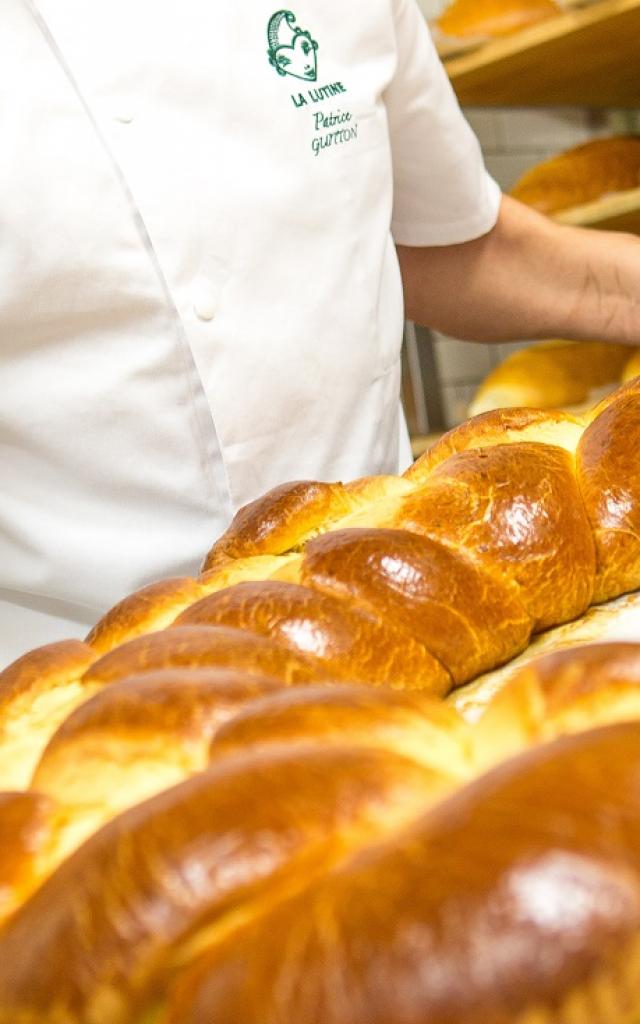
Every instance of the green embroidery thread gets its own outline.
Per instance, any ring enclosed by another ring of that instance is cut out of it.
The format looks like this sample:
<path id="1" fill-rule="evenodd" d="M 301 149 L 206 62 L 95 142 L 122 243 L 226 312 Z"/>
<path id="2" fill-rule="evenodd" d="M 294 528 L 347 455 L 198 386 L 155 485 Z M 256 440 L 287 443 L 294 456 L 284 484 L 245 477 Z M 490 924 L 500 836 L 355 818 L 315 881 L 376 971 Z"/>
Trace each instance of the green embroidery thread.
<path id="1" fill-rule="evenodd" d="M 311 33 L 298 27 L 296 17 L 291 11 L 280 10 L 271 17 L 267 31 L 269 47 L 268 53 L 269 61 L 280 76 L 290 76 L 305 81 L 315 82 L 317 78 L 317 59 L 318 43 L 312 38 Z"/>

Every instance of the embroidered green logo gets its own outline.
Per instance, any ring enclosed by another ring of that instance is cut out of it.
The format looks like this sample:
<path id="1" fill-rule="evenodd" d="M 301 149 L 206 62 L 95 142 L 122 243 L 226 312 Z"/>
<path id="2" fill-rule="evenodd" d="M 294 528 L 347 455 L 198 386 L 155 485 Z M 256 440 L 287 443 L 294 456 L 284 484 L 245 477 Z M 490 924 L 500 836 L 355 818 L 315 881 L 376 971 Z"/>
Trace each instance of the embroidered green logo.
<path id="1" fill-rule="evenodd" d="M 269 61 L 280 76 L 288 75 L 306 81 L 317 81 L 317 56 L 318 44 L 312 37 L 310 33 L 299 28 L 296 23 L 297 19 L 291 11 L 282 10 L 275 13 L 268 23 Z"/>

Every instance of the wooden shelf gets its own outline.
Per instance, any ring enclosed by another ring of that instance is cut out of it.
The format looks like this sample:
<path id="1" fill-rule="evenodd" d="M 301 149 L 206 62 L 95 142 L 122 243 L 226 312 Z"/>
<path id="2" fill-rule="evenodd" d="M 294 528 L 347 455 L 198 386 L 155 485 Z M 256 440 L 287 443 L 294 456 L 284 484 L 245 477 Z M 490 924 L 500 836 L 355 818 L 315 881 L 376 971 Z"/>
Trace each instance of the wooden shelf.
<path id="1" fill-rule="evenodd" d="M 556 219 L 561 223 L 591 227 L 632 232 L 640 235 L 640 187 L 610 196 L 601 200 L 568 210 L 556 215 Z"/>
<path id="2" fill-rule="evenodd" d="M 470 106 L 502 106 L 577 105 L 597 107 L 632 107 L 640 105 L 640 0 L 601 0 L 589 7 L 569 11 L 502 40 L 496 40 L 470 53 L 446 61 L 446 68 L 461 103 Z"/>

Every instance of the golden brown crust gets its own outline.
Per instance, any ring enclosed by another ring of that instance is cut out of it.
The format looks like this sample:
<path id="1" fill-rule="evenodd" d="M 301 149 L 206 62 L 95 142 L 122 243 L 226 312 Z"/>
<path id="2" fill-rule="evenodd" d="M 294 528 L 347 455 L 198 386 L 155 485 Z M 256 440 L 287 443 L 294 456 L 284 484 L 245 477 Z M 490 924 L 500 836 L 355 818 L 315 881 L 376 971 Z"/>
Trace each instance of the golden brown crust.
<path id="1" fill-rule="evenodd" d="M 257 900 L 268 886 L 271 897 L 306 886 L 314 875 L 344 858 L 348 851 L 409 821 L 423 807 L 452 786 L 447 778 L 389 752 L 312 747 L 301 753 L 266 752 L 229 761 L 127 812 L 98 833 L 59 869 L 3 929 L 0 965 L 0 1023 L 40 1024 L 44 1020 L 127 1022 L 169 973 L 182 944 L 199 928 L 211 925 L 250 899 Z"/>
<path id="2" fill-rule="evenodd" d="M 95 651 L 78 641 L 64 641 L 34 650 L 10 665 L 0 675 L 0 784 L 4 790 L 21 789 L 28 786 L 33 769 L 46 743 L 61 721 L 75 708 L 95 692 L 95 686 L 84 680 L 85 671 L 98 658 Z"/>
<path id="3" fill-rule="evenodd" d="M 182 610 L 202 597 L 205 591 L 201 584 L 190 578 L 172 578 L 148 585 L 120 602 L 103 617 L 87 636 L 86 641 L 98 654 L 105 654 L 116 647 L 139 636 L 160 630 L 170 625 Z"/>
<path id="4" fill-rule="evenodd" d="M 281 681 L 269 677 L 253 676 L 231 669 L 176 669 L 152 672 L 113 684 L 82 705 L 63 722 L 48 744 L 35 771 L 32 788 L 70 806 L 101 806 L 107 817 L 206 767 L 210 742 L 218 727 L 231 718 L 244 704 L 282 689 Z"/>
<path id="5" fill-rule="evenodd" d="M 575 452 L 585 426 L 580 419 L 558 410 L 545 410 L 518 408 L 493 410 L 482 414 L 450 430 L 414 463 L 405 474 L 406 479 L 415 484 L 425 482 L 436 468 L 453 455 L 466 450 L 500 444 L 530 442 L 544 443 L 566 448 L 570 452 Z"/>
<path id="6" fill-rule="evenodd" d="M 636 451 L 640 437 L 640 384 L 635 380 L 582 418 L 522 410 L 488 415 L 453 432 L 405 479 L 375 478 L 264 499 L 273 516 L 263 538 L 251 513 L 238 549 L 292 544 L 301 551 L 236 559 L 219 550 L 218 568 L 196 581 L 166 581 L 122 603 L 92 635 L 101 644 L 146 631 L 104 655 L 76 642 L 37 652 L 8 669 L 0 684 L 0 776 L 6 789 L 30 784 L 31 766 L 41 759 L 29 795 L 0 798 L 0 886 L 22 905 L 0 931 L 0 1024 L 168 1024 L 166 997 L 179 1024 L 265 1024 L 588 1024 L 631 1024 L 640 980 L 640 645 L 588 649 L 576 658 L 564 654 L 523 669 L 473 726 L 427 695 L 371 687 L 435 685 L 428 668 L 443 659 L 458 683 L 522 650 L 533 628 L 576 615 L 590 598 L 596 565 L 591 525 L 598 531 L 599 586 L 626 586 L 640 567 Z M 593 732 L 594 723 L 632 719 L 632 725 Z"/>
<path id="7" fill-rule="evenodd" d="M 606 195 L 640 186 L 640 138 L 620 136 L 589 141 L 545 161 L 525 173 L 512 188 L 510 194 L 521 201 L 545 213 L 553 213 L 600 199 Z"/>
<path id="8" fill-rule="evenodd" d="M 205 572 L 197 579 L 202 588 L 202 597 L 244 582 L 253 582 L 271 578 L 287 567 L 298 556 L 292 555 L 261 555 L 231 560 L 227 562 L 219 568 Z"/>
<path id="9" fill-rule="evenodd" d="M 578 481 L 594 535 L 598 560 L 594 601 L 601 602 L 640 587 L 640 460 L 637 455 L 640 450 L 640 398 L 632 382 L 611 401 L 585 431 L 578 448 L 577 457 Z"/>
<path id="10" fill-rule="evenodd" d="M 300 481 L 286 484 L 276 488 L 239 511 L 227 531 L 213 547 L 205 560 L 201 581 L 217 581 L 213 573 L 234 572 L 230 561 L 244 562 L 251 573 L 250 559 L 255 559 L 258 575 L 249 575 L 237 580 L 230 577 L 228 584 L 266 578 L 277 570 L 277 565 L 266 563 L 266 555 L 272 557 L 294 553 L 309 539 L 332 528 L 343 519 L 385 498 L 406 493 L 412 489 L 410 483 L 401 477 L 385 476 L 374 476 L 357 479 L 346 484 Z M 261 556 L 264 560 L 263 567 L 257 563 Z"/>
<path id="11" fill-rule="evenodd" d="M 179 740 L 199 739 L 203 733 L 210 738 L 217 726 L 232 716 L 243 704 L 282 689 L 282 682 L 267 676 L 253 675 L 233 669 L 210 668 L 153 670 L 142 676 L 133 676 L 110 686 L 76 709 L 59 728 L 49 744 L 43 760 L 48 760 L 57 749 L 88 729 L 107 732 L 153 734 L 158 730 Z"/>
<path id="12" fill-rule="evenodd" d="M 222 940 L 177 982 L 168 1024 L 204 1024 L 221 1019 L 227 1024 L 261 1024 L 265 1020 L 331 1024 L 425 1024 L 554 1024 L 581 1021 L 597 1024 L 631 1021 L 640 979 L 640 790 L 638 786 L 640 724 L 609 727 L 547 745 L 502 766 L 443 802 L 399 835 L 355 857 L 304 892 Z"/>
<path id="13" fill-rule="evenodd" d="M 624 643 L 605 643 L 557 652 L 534 659 L 517 672 L 488 704 L 472 735 L 474 757 L 479 767 L 494 764 L 532 745 L 568 733 L 584 731 L 596 726 L 640 718 L 640 644 Z"/>
<path id="14" fill-rule="evenodd" d="M 599 403 L 595 405 L 592 409 L 582 415 L 582 418 L 585 428 L 600 416 L 611 405 L 617 403 L 620 399 L 634 397 L 640 409 L 640 379 L 633 378 L 629 381 L 615 390 L 615 391 L 603 397 Z"/>
<path id="15" fill-rule="evenodd" d="M 367 689 L 360 687 L 345 686 L 330 689 L 313 686 L 282 691 L 255 701 L 244 708 L 216 732 L 210 751 L 212 760 L 256 749 L 310 744 L 362 746 L 388 750 L 411 757 L 418 762 L 462 779 L 471 773 L 470 741 L 469 729 L 460 716 L 445 703 L 422 693 Z"/>
<path id="16" fill-rule="evenodd" d="M 399 688 L 423 689 L 443 696 L 452 687 L 449 673 L 424 647 L 356 605 L 302 586 L 280 582 L 243 583 L 204 599 L 182 614 L 175 625 L 207 625 L 231 627 L 270 637 L 287 648 L 318 660 L 327 674 L 336 678 L 375 686 L 392 684 Z"/>
<path id="17" fill-rule="evenodd" d="M 460 684 L 484 670 L 512 657 L 526 646 L 531 633 L 531 620 L 517 596 L 517 588 L 503 583 L 464 556 L 431 539 L 404 531 L 352 529 L 332 532 L 307 544 L 301 570 L 304 584 L 358 603 L 426 647 L 449 671 L 455 683 Z"/>
<path id="18" fill-rule="evenodd" d="M 357 507 L 356 502 L 341 483 L 324 483 L 312 481 L 297 481 L 279 486 L 240 510 L 225 533 L 216 543 L 207 556 L 203 565 L 203 572 L 223 567 L 228 560 L 259 555 L 277 555 L 293 550 L 320 528 L 325 529 Z"/>
<path id="19" fill-rule="evenodd" d="M 14 793 L 0 793 L 0 921 L 4 920 L 11 912 L 25 900 L 35 886 L 38 875 L 38 860 L 43 856 L 43 852 L 51 843 L 55 825 L 55 805 L 46 796 L 36 793 Z"/>
<path id="20" fill-rule="evenodd" d="M 589 607 L 593 594 L 596 568 L 594 541 L 576 481 L 573 458 L 563 449 L 541 444 L 517 443 L 471 450 L 453 455 L 433 471 L 426 487 L 405 498 L 388 526 L 410 530 L 455 546 L 480 562 L 491 574 L 518 585 L 521 601 L 534 622 L 536 632 L 576 618 Z"/>
<path id="21" fill-rule="evenodd" d="M 356 501 L 360 507 L 364 508 L 377 502 L 409 493 L 412 489 L 412 485 L 403 477 L 383 475 L 358 479 L 344 485 L 349 496 Z"/>
<path id="22" fill-rule="evenodd" d="M 176 627 L 132 641 L 118 648 L 92 665 L 84 677 L 84 681 L 104 685 L 120 681 L 130 676 L 161 669 L 180 668 L 228 668 L 246 672 L 250 675 L 270 675 L 286 684 L 299 683 L 326 678 L 321 667 L 271 640 L 230 628 L 199 626 Z"/>
<path id="23" fill-rule="evenodd" d="M 79 641 L 71 640 L 48 645 L 35 649 L 12 663 L 0 673 L 0 722 L 5 715 L 11 715 L 11 709 L 17 700 L 28 697 L 33 700 L 39 694 L 80 680 L 88 668 L 98 657 L 94 650 Z"/>
<path id="24" fill-rule="evenodd" d="M 590 644 L 578 650 L 563 650 L 537 659 L 529 665 L 526 671 L 534 673 L 541 692 L 545 698 L 547 713 L 553 715 L 574 703 L 601 691 L 604 687 L 613 689 L 630 688 L 637 690 L 640 698 L 640 644 L 628 643 Z"/>

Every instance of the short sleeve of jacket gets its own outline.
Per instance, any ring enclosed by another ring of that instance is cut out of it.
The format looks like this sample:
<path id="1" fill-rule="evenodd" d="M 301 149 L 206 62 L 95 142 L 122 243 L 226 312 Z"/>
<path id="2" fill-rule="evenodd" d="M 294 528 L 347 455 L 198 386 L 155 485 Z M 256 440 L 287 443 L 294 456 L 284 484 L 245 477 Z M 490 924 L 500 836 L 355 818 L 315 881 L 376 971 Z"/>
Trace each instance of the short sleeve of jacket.
<path id="1" fill-rule="evenodd" d="M 428 28 L 415 0 L 393 0 L 397 51 L 397 70 L 385 94 L 393 158 L 394 198 L 392 232 L 396 243 L 412 246 L 445 245 L 466 241 L 490 231 L 497 219 L 501 195 L 499 187 L 486 171 L 478 141 L 463 115 L 434 45 Z"/>

